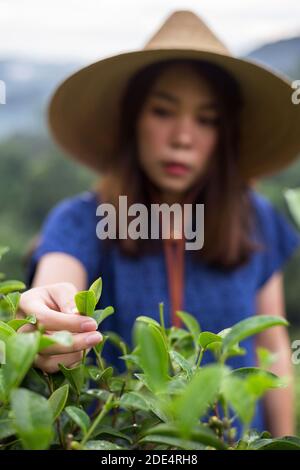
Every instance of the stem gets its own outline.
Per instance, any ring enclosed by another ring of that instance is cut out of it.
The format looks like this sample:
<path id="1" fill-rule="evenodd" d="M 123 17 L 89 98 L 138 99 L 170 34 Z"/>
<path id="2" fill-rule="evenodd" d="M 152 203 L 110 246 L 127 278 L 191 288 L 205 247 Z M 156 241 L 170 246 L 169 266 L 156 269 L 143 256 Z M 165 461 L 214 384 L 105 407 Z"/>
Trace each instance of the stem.
<path id="1" fill-rule="evenodd" d="M 57 429 L 57 431 L 60 443 L 63 449 L 67 448 L 64 440 L 64 436 L 62 432 L 61 425 L 60 417 L 59 416 L 56 423 Z"/>
<path id="2" fill-rule="evenodd" d="M 104 417 L 106 415 L 110 408 L 109 406 L 113 398 L 113 394 L 111 393 L 105 403 L 101 412 L 95 419 L 88 431 L 80 443 L 80 447 L 82 448 L 88 440 L 92 434 L 93 432 Z"/>
<path id="3" fill-rule="evenodd" d="M 164 317 L 164 304 L 165 303 L 161 302 L 159 304 L 159 310 L 160 320 L 162 331 L 162 333 L 167 344 L 168 344 L 168 340 L 166 332 Z"/>
<path id="4" fill-rule="evenodd" d="M 52 377 L 45 372 L 43 372 L 43 374 L 46 380 L 47 384 L 50 394 L 50 395 L 52 394 L 54 390 Z"/>
<path id="5" fill-rule="evenodd" d="M 95 355 L 96 355 L 96 359 L 98 364 L 99 369 L 104 370 L 104 365 L 101 357 L 99 353 L 94 349 Z"/>
<path id="6" fill-rule="evenodd" d="M 84 350 L 83 352 L 82 361 L 83 366 L 85 363 L 86 358 L 87 350 Z"/>
<path id="7" fill-rule="evenodd" d="M 196 367 L 199 367 L 203 357 L 204 351 L 205 351 L 204 348 L 201 347 L 200 349 L 196 363 Z"/>

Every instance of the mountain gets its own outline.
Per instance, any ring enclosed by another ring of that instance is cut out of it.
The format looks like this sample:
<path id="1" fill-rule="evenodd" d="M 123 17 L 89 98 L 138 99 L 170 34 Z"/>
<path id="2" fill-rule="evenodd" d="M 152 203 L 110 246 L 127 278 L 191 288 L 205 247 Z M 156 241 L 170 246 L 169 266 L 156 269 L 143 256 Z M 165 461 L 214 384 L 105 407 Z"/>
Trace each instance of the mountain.
<path id="1" fill-rule="evenodd" d="M 0 79 L 6 83 L 6 105 L 0 104 L 0 140 L 16 133 L 27 134 L 39 134 L 46 135 L 46 105 L 57 84 L 73 72 L 80 68 L 85 64 L 75 63 L 56 64 L 52 63 L 42 63 L 24 59 L 12 58 L 0 60 Z M 284 73 L 294 79 L 300 77 L 300 37 L 295 37 L 266 44 L 248 53 L 244 58 L 252 59 Z"/>
<path id="2" fill-rule="evenodd" d="M 41 134 L 46 134 L 45 115 L 45 109 L 48 100 L 58 83 L 65 77 L 80 67 L 78 64 L 45 64 L 23 59 L 9 59 L 0 61 L 0 79 L 5 82 L 6 94 L 6 104 L 0 104 L 0 139 L 16 133 Z"/>
<path id="3" fill-rule="evenodd" d="M 253 59 L 274 69 L 285 73 L 293 79 L 300 79 L 300 37 L 294 37 L 263 45 L 247 54 L 246 58 Z"/>

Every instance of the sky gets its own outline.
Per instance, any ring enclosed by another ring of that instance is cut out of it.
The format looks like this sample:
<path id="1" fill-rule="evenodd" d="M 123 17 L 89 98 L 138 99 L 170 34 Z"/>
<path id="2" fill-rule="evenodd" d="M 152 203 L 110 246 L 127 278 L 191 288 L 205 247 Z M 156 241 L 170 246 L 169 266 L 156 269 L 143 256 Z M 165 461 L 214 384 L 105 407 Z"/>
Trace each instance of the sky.
<path id="1" fill-rule="evenodd" d="M 209 25 L 231 50 L 236 55 L 242 55 L 266 42 L 300 35 L 300 0 L 294 0 L 166 0 L 0 0 L 0 58 L 14 57 L 35 59 L 39 61 L 55 62 L 78 61 L 86 63 L 114 54 L 140 48 L 151 36 L 160 25 L 174 10 L 189 9 L 195 12 Z"/>

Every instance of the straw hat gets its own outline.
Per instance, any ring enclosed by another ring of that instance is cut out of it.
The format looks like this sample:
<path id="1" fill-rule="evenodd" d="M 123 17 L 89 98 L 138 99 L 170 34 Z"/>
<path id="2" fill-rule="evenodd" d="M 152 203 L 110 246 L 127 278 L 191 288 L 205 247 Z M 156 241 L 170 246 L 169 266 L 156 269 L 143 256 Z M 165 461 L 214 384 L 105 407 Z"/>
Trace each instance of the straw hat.
<path id="1" fill-rule="evenodd" d="M 283 168 L 295 158 L 300 150 L 300 105 L 293 104 L 291 98 L 294 91 L 289 80 L 284 76 L 251 61 L 234 57 L 220 40 L 197 15 L 190 11 L 183 10 L 172 13 L 141 50 L 127 52 L 106 58 L 81 69 L 69 77 L 58 86 L 50 101 L 48 111 L 48 124 L 53 137 L 70 156 L 99 172 L 105 167 L 114 154 L 118 137 L 118 129 L 119 103 L 128 81 L 134 74 L 145 66 L 166 59 L 186 58 L 207 60 L 225 68 L 240 84 L 245 104 L 241 120 L 241 152 L 240 166 L 242 174 L 249 179 L 267 175 Z"/>

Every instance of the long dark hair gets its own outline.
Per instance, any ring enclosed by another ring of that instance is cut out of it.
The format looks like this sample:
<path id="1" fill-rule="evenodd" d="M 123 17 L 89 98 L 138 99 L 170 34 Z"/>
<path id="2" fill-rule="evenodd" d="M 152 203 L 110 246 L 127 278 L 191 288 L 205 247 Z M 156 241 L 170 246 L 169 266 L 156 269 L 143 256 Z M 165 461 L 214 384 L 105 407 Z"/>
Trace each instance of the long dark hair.
<path id="1" fill-rule="evenodd" d="M 237 82 L 232 75 L 223 68 L 210 62 L 188 59 L 174 59 L 158 62 L 145 67 L 132 77 L 128 84 L 121 103 L 120 112 L 118 150 L 110 163 L 109 169 L 97 184 L 101 202 L 111 202 L 118 209 L 118 195 L 127 195 L 128 205 L 138 202 L 150 207 L 151 200 L 149 190 L 152 185 L 139 164 L 136 139 L 136 123 L 145 101 L 155 81 L 165 68 L 174 64 L 185 64 L 192 65 L 197 73 L 208 82 L 218 101 L 220 112 L 218 144 L 205 175 L 200 180 L 193 203 L 204 203 L 205 211 L 204 247 L 194 252 L 195 257 L 222 268 L 232 268 L 247 262 L 251 253 L 261 246 L 250 238 L 253 226 L 253 211 L 248 194 L 249 184 L 242 175 L 239 168 L 240 122 L 243 105 L 242 93 Z M 158 247 L 154 240 L 133 240 L 129 238 L 125 240 L 112 240 L 118 243 L 125 254 L 136 256 Z"/>

